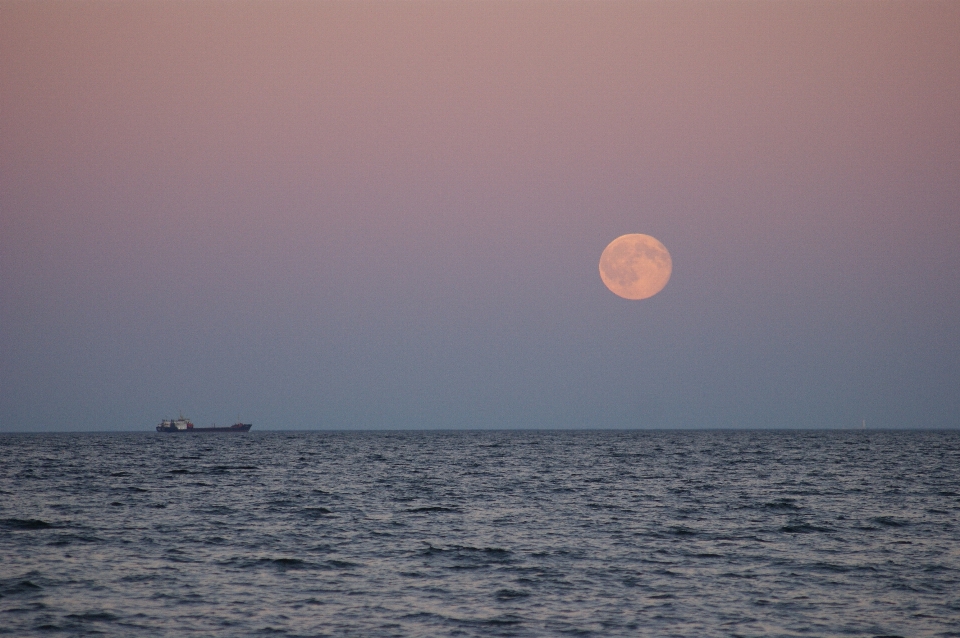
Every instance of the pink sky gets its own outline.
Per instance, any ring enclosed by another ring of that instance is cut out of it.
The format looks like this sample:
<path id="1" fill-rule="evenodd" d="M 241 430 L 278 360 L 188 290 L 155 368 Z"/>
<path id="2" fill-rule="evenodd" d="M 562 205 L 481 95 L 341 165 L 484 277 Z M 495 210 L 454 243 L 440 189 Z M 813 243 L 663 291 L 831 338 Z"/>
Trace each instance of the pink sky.
<path id="1" fill-rule="evenodd" d="M 960 375 L 960 61 L 960 5 L 952 2 L 532 2 L 338 3 L 0 2 L 0 429 L 142 429 L 182 408 L 199 423 L 242 415 L 265 427 L 844 427 L 867 420 L 884 427 L 958 425 Z M 596 275 L 600 252 L 616 235 L 653 234 L 673 253 L 674 277 L 659 296 L 633 304 L 609 294 Z"/>

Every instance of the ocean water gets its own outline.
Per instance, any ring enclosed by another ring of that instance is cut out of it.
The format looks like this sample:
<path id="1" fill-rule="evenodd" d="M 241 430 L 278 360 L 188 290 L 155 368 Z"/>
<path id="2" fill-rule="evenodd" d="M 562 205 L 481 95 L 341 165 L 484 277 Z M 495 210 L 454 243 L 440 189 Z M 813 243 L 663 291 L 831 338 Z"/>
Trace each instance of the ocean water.
<path id="1" fill-rule="evenodd" d="M 254 431 L 248 434 L 186 435 L 148 433 L 0 435 L 0 634 L 20 636 L 80 635 L 129 636 L 960 636 L 960 431 L 650 431 L 285 433 Z"/>

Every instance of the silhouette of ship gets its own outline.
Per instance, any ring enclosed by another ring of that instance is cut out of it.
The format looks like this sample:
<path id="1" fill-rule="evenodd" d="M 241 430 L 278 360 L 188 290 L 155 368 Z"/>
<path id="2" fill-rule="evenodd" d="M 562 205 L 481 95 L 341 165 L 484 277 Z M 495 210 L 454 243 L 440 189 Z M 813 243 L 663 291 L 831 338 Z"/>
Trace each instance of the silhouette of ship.
<path id="1" fill-rule="evenodd" d="M 210 427 L 195 427 L 193 423 L 181 415 L 178 419 L 164 419 L 156 428 L 157 432 L 177 432 L 196 433 L 229 432 L 248 432 L 251 428 L 253 424 L 246 424 L 238 422 L 230 426 L 225 426 L 219 427 L 215 425 Z"/>

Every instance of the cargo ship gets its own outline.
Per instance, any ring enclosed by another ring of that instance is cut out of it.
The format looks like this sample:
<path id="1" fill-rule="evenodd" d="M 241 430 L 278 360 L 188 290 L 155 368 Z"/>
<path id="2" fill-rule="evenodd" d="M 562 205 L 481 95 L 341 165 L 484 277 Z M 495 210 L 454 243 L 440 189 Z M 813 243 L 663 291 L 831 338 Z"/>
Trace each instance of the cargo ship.
<path id="1" fill-rule="evenodd" d="M 181 415 L 178 419 L 164 419 L 156 428 L 157 432 L 186 432 L 190 433 L 195 432 L 201 433 L 216 432 L 248 432 L 251 428 L 253 424 L 236 423 L 230 426 L 195 427 L 193 423 Z"/>

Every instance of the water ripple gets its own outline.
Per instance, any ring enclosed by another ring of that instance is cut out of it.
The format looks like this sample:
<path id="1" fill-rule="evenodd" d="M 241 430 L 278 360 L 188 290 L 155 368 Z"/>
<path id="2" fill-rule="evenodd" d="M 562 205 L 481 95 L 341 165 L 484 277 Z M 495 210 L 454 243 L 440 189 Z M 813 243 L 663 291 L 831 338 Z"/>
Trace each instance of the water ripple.
<path id="1" fill-rule="evenodd" d="M 766 636 L 771 635 L 960 636 L 960 432 L 529 432 L 252 433 L 243 436 L 189 437 L 156 434 L 0 435 L 0 635 L 98 634 L 108 636 L 256 635 L 319 636 L 554 636 Z"/>

